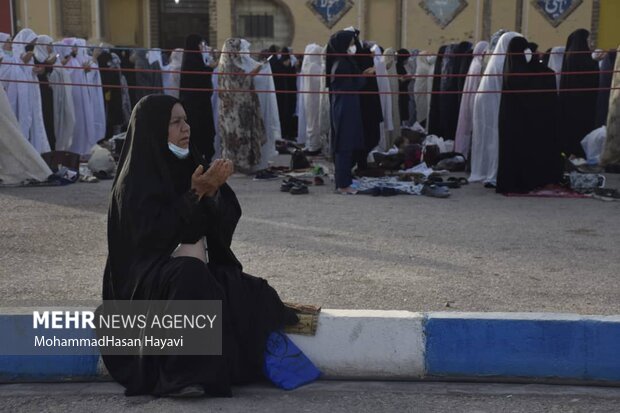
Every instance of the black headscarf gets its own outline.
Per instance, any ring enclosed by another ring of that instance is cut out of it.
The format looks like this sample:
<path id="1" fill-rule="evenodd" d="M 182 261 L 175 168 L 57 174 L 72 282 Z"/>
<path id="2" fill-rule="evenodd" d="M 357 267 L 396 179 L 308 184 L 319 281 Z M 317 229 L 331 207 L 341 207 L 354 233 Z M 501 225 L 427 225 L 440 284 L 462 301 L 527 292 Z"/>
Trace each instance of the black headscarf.
<path id="1" fill-rule="evenodd" d="M 99 67 L 108 69 L 100 72 L 104 95 L 109 93 L 110 99 L 105 101 L 108 127 L 107 128 L 106 138 L 110 138 L 113 130 L 111 126 L 123 124 L 122 97 L 121 80 L 121 69 L 113 70 L 112 55 L 109 51 L 105 50 L 98 56 L 98 63 Z"/>
<path id="2" fill-rule="evenodd" d="M 103 299 L 148 299 L 151 294 L 146 287 L 141 289 L 140 296 L 136 296 L 138 286 L 144 286 L 151 282 L 155 290 L 158 284 L 149 279 L 157 276 L 157 268 L 165 262 L 177 245 L 183 241 L 194 242 L 206 235 L 209 243 L 209 261 L 239 265 L 230 248 L 230 242 L 236 225 L 219 232 L 213 239 L 200 227 L 187 231 L 186 224 L 195 219 L 190 192 L 180 197 L 178 193 L 189 190 L 191 174 L 199 164 L 203 163 L 201 154 L 195 144 L 190 140 L 190 157 L 183 161 L 176 159 L 168 149 L 168 128 L 173 106 L 180 102 L 176 98 L 165 95 L 149 95 L 141 100 L 135 107 L 131 118 L 113 186 L 108 215 L 108 241 L 109 255 L 104 277 Z M 235 196 L 229 186 L 225 185 L 219 189 L 222 195 L 231 198 L 231 212 L 239 218 L 241 211 Z"/>
<path id="3" fill-rule="evenodd" d="M 211 99 L 213 86 L 211 74 L 213 70 L 205 64 L 200 49 L 200 45 L 203 39 L 200 35 L 192 34 L 187 37 L 183 57 L 182 72 L 190 71 L 199 73 L 181 73 L 180 87 L 190 89 L 204 89 L 202 90 L 181 90 L 179 96 L 184 105 L 194 138 L 194 142 L 209 163 L 215 152 L 214 144 L 215 128 L 212 112 L 213 112 Z"/>
<path id="4" fill-rule="evenodd" d="M 185 49 L 187 52 L 183 53 L 182 67 L 182 71 L 202 72 L 213 72 L 205 63 L 201 52 L 200 45 L 204 38 L 197 34 L 191 34 L 186 38 Z M 212 80 L 210 75 L 196 74 L 192 74 L 182 73 L 180 82 L 181 88 L 195 88 L 212 89 Z M 199 98 L 201 100 L 210 100 L 212 93 L 206 91 L 202 92 L 184 91 L 180 91 L 180 97 L 183 101 L 190 97 L 193 99 Z"/>
<path id="5" fill-rule="evenodd" d="M 442 69 L 444 62 L 444 55 L 447 51 L 449 45 L 442 45 L 438 51 L 434 68 L 434 76 L 432 80 L 432 93 L 430 99 L 429 117 L 427 121 L 428 129 L 429 134 L 433 134 L 439 136 L 443 136 L 441 118 L 441 101 L 444 95 L 437 93 L 441 91 L 441 87 L 442 79 L 440 75 L 442 74 Z"/>
<path id="6" fill-rule="evenodd" d="M 332 54 L 346 54 L 353 39 L 355 39 L 355 43 L 358 50 L 360 50 L 361 46 L 358 39 L 359 31 L 341 30 L 331 36 L 326 49 L 327 56 L 326 57 L 326 85 L 329 89 L 331 82 L 331 78 L 333 66 L 340 60 L 347 60 L 351 62 L 354 67 L 356 67 L 357 63 L 353 57 L 349 56 L 335 56 Z"/>
<path id="7" fill-rule="evenodd" d="M 560 84 L 560 95 L 562 126 L 562 137 L 564 141 L 563 149 L 567 154 L 571 154 L 581 157 L 586 157 L 580 143 L 583 138 L 595 128 L 596 104 L 598 93 L 594 91 L 580 91 L 566 92 L 562 90 L 572 89 L 598 88 L 599 82 L 599 73 L 585 74 L 565 74 L 571 72 L 595 72 L 599 71 L 598 64 L 592 59 L 589 41 L 589 31 L 579 28 L 568 37 L 562 68 L 562 74 Z"/>
<path id="8" fill-rule="evenodd" d="M 230 249 L 232 238 L 241 210 L 234 193 L 225 183 L 214 198 L 205 197 L 199 203 L 189 190 L 192 171 L 202 160 L 196 148 L 190 140 L 191 156 L 185 160 L 177 159 L 167 148 L 167 133 L 173 107 L 179 100 L 165 95 L 151 95 L 142 99 L 134 109 L 119 164 L 119 172 L 114 183 L 108 217 L 108 241 L 109 255 L 104 275 L 103 300 L 222 300 L 222 356 L 102 356 L 105 364 L 113 378 L 126 387 L 126 395 L 148 394 L 165 395 L 189 385 L 201 385 L 209 395 L 230 396 L 230 383 L 247 383 L 261 378 L 268 334 L 298 321 L 297 316 L 283 305 L 277 294 L 265 280 L 242 273 L 241 266 Z M 206 236 L 209 261 L 207 265 L 194 258 L 170 258 L 179 243 L 195 243 Z"/>

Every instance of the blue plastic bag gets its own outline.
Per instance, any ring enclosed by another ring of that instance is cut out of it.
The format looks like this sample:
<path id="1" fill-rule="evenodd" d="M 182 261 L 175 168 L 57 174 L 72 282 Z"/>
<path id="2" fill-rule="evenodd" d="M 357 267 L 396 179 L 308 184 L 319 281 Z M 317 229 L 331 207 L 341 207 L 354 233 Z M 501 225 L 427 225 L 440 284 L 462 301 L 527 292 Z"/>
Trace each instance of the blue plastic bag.
<path id="1" fill-rule="evenodd" d="M 320 372 L 314 365 L 292 341 L 283 332 L 274 332 L 268 337 L 265 355 L 264 373 L 266 377 L 273 382 L 276 386 L 285 390 L 292 390 L 316 380 L 320 377 Z"/>

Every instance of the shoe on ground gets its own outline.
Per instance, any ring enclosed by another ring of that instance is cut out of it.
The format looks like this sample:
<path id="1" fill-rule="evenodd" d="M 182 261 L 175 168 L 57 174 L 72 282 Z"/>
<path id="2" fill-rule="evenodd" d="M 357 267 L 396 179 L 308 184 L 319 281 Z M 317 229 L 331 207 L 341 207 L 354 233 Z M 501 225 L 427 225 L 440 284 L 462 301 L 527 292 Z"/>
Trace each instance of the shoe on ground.
<path id="1" fill-rule="evenodd" d="M 311 151 L 307 149 L 304 149 L 303 151 L 304 155 L 309 156 L 318 156 L 322 154 L 322 149 L 319 149 L 315 151 Z"/>
<path id="2" fill-rule="evenodd" d="M 262 170 L 264 171 L 259 171 L 255 176 L 254 180 L 257 181 L 261 181 L 274 180 L 279 178 L 278 175 L 266 170 Z"/>
<path id="3" fill-rule="evenodd" d="M 291 190 L 295 185 L 296 184 L 292 182 L 286 180 L 282 182 L 280 189 L 281 192 L 290 192 Z"/>
<path id="4" fill-rule="evenodd" d="M 173 392 L 167 394 L 166 397 L 177 398 L 193 398 L 204 397 L 205 393 L 204 389 L 200 386 L 196 385 L 192 385 L 183 388 L 177 391 Z"/>
<path id="5" fill-rule="evenodd" d="M 434 185 L 425 185 L 422 190 L 422 195 L 438 198 L 447 198 L 450 196 L 450 192 L 447 188 L 438 186 L 433 184 Z"/>
<path id="6" fill-rule="evenodd" d="M 298 195 L 309 194 L 309 191 L 307 186 L 305 185 L 294 185 L 290 190 L 290 194 L 293 195 Z"/>

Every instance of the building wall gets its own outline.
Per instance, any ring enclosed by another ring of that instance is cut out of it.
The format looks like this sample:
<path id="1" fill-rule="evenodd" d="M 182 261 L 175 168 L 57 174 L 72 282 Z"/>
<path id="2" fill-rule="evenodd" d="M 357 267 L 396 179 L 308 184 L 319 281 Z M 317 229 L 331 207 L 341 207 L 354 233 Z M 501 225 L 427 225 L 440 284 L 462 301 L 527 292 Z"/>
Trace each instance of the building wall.
<path id="1" fill-rule="evenodd" d="M 407 26 L 407 33 L 406 40 L 402 45 L 407 48 L 417 48 L 431 52 L 436 51 L 444 44 L 458 42 L 466 40 L 474 42 L 482 24 L 481 19 L 481 12 L 482 8 L 478 5 L 476 0 L 468 0 L 468 5 L 449 25 L 444 28 L 437 24 L 433 18 L 421 7 L 419 0 L 406 0 L 407 17 L 405 23 Z"/>
<path id="2" fill-rule="evenodd" d="M 106 0 L 105 10 L 106 14 L 105 20 L 106 30 L 104 30 L 104 39 L 110 43 L 116 45 L 131 46 L 142 45 L 143 35 L 141 9 L 141 0 Z M 122 19 L 116 17 L 123 15 Z"/>
<path id="3" fill-rule="evenodd" d="M 620 1 L 616 0 L 601 0 L 600 7 L 600 23 L 598 37 L 598 47 L 606 49 L 617 48 L 620 44 Z"/>
<path id="4" fill-rule="evenodd" d="M 383 45 L 400 45 L 400 32 L 401 24 L 399 24 L 400 10 L 400 0 L 371 0 L 366 2 L 366 9 L 364 14 L 365 26 L 362 36 L 365 39 L 371 40 Z"/>
<path id="5" fill-rule="evenodd" d="M 282 4 L 289 8 L 292 15 L 294 28 L 294 37 L 292 43 L 293 49 L 297 52 L 302 52 L 308 44 L 313 43 L 326 44 L 331 34 L 337 30 L 345 28 L 349 26 L 358 26 L 358 4 L 350 9 L 334 27 L 330 29 L 322 23 L 322 22 L 306 4 L 305 0 L 281 0 Z M 373 1 L 382 1 L 380 0 L 370 0 Z M 357 1 L 354 3 L 361 3 Z"/>
<path id="6" fill-rule="evenodd" d="M 445 28 L 440 27 L 420 5 L 420 0 L 353 0 L 354 5 L 330 30 L 308 7 L 305 0 L 273 0 L 290 10 L 294 34 L 292 45 L 295 51 L 302 51 L 308 43 L 315 42 L 325 44 L 333 32 L 348 26 L 355 26 L 361 29 L 363 38 L 376 41 L 387 47 L 401 47 L 437 50 L 442 44 L 464 40 L 476 41 L 488 37 L 498 29 L 519 30 L 530 40 L 539 43 L 541 50 L 564 44 L 569 34 L 577 28 L 594 29 L 593 37 L 598 40 L 599 47 L 610 48 L 620 44 L 620 26 L 617 19 L 620 14 L 620 0 L 586 0 L 561 24 L 555 29 L 534 7 L 531 0 L 467 0 L 467 7 Z M 81 35 L 92 41 L 103 40 L 118 44 L 149 46 L 158 45 L 159 16 L 156 0 L 15 0 L 16 31 L 28 26 L 37 32 L 59 37 L 70 35 Z M 234 18 L 235 0 L 210 0 L 210 25 L 208 29 L 211 44 L 217 47 L 234 34 Z M 100 9 L 104 10 L 105 15 L 99 16 Z"/>
<path id="7" fill-rule="evenodd" d="M 582 4 L 567 17 L 558 27 L 554 28 L 535 7 L 530 4 L 530 1 L 525 1 L 524 24 L 522 34 L 530 40 L 538 43 L 543 51 L 556 46 L 565 46 L 569 35 L 577 29 L 584 28 L 592 31 L 592 22 L 591 20 L 594 0 L 584 0 Z"/>

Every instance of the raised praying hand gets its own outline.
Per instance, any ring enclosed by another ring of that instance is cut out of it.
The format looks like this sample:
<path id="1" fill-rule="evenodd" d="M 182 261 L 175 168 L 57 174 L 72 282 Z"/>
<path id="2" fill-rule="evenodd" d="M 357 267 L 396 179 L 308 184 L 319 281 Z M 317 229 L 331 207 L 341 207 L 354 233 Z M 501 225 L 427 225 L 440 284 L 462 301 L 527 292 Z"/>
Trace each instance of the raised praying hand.
<path id="1" fill-rule="evenodd" d="M 205 195 L 210 197 L 215 195 L 220 187 L 221 187 L 234 172 L 233 163 L 229 160 L 218 159 L 214 161 L 205 173 L 203 165 L 199 165 L 194 172 L 191 179 L 191 187 L 201 199 Z"/>

